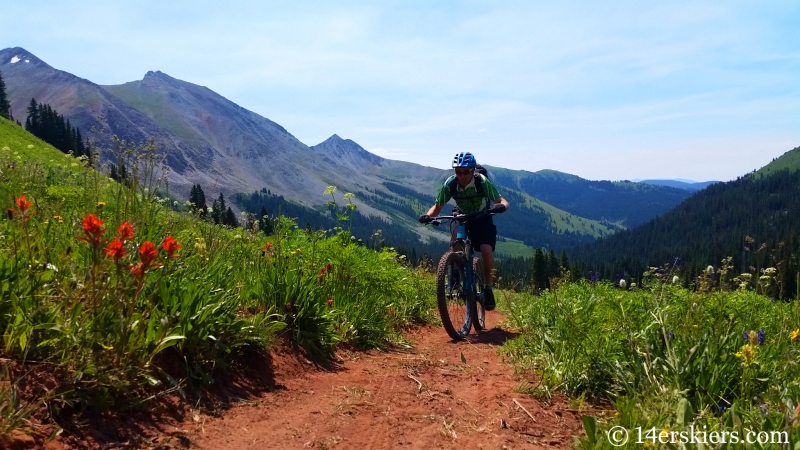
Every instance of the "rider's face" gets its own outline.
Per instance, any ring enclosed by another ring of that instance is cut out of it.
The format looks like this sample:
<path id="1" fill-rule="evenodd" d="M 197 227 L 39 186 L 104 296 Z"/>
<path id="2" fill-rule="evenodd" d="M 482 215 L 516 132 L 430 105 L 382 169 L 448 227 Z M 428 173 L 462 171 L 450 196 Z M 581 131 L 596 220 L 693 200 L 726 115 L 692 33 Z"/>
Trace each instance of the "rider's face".
<path id="1" fill-rule="evenodd" d="M 455 173 L 457 177 L 459 184 L 463 187 L 469 184 L 473 175 L 474 169 L 470 169 L 458 168 L 460 169 L 455 169 Z"/>

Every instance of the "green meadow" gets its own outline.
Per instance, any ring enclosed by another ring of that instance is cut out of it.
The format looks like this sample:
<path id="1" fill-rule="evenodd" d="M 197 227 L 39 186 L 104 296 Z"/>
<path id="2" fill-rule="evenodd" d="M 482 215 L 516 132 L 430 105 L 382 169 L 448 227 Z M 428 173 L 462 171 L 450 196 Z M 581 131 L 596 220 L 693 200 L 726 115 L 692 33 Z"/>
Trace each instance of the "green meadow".
<path id="1" fill-rule="evenodd" d="M 377 252 L 358 244 L 346 230 L 308 231 L 286 218 L 274 219 L 273 233 L 265 235 L 257 224 L 234 229 L 209 224 L 187 207 L 164 197 L 157 148 L 114 141 L 112 152 L 126 161 L 127 177 L 117 183 L 90 166 L 87 160 L 62 154 L 10 122 L 0 118 L 0 200 L 4 209 L 0 227 L 0 378 L 0 434 L 25 427 L 27 417 L 45 405 L 57 421 L 59 414 L 149 408 L 164 394 L 178 394 L 187 399 L 255 355 L 267 353 L 278 341 L 287 343 L 322 361 L 332 357 L 337 346 L 386 349 L 403 342 L 402 329 L 412 324 L 437 323 L 433 274 L 409 267 L 390 247 Z M 504 326 L 520 333 L 501 348 L 521 373 L 536 374 L 536 385 L 521 384 L 519 390 L 546 402 L 558 391 L 583 415 L 587 436 L 575 439 L 579 448 L 612 448 L 611 431 L 620 426 L 632 433 L 627 448 L 800 448 L 799 404 L 800 396 L 800 309 L 795 302 L 776 301 L 764 295 L 775 280 L 768 268 L 762 275 L 733 274 L 725 263 L 719 285 L 703 277 L 688 290 L 674 277 L 675 267 L 651 270 L 641 286 L 551 280 L 552 289 L 534 295 L 522 292 L 497 293 L 508 320 Z M 741 434 L 751 431 L 776 434 L 786 444 L 666 443 L 658 439 L 691 429 Z M 44 373 L 55 379 L 55 387 L 37 395 L 23 395 L 19 382 Z M 499 254 L 516 255 L 526 252 L 522 243 L 509 240 L 498 245 Z M 636 442 L 636 430 L 656 430 L 652 441 Z"/>

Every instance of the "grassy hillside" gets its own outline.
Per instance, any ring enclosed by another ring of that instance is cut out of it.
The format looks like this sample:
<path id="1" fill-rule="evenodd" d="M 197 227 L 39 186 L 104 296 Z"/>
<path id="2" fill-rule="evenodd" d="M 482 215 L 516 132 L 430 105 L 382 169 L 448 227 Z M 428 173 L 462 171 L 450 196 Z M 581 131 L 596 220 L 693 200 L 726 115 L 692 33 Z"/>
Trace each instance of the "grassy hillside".
<path id="1" fill-rule="evenodd" d="M 770 162 L 770 163 L 755 172 L 757 176 L 764 176 L 769 175 L 781 170 L 787 170 L 791 171 L 800 170 L 800 147 L 796 147 Z"/>
<path id="2" fill-rule="evenodd" d="M 148 155 L 138 155 L 140 163 L 123 186 L 35 138 L 16 125 L 0 117 L 0 201 L 7 210 L 0 220 L 0 331 L 4 338 L 0 361 L 13 363 L 2 376 L 14 375 L 9 388 L 0 389 L 0 435 L 19 426 L 38 404 L 71 405 L 68 420 L 84 411 L 146 407 L 152 396 L 181 389 L 186 396 L 211 382 L 232 365 L 267 349 L 278 335 L 320 357 L 328 357 L 339 342 L 366 347 L 383 347 L 400 339 L 397 327 L 430 317 L 434 287 L 430 278 L 405 268 L 394 251 L 373 251 L 352 241 L 348 233 L 307 232 L 285 219 L 277 222 L 275 234 L 268 236 L 253 230 L 227 229 L 207 223 L 193 215 L 172 211 L 166 201 L 158 197 L 159 180 L 152 178 Z M 34 383 L 39 369 L 31 370 L 26 360 L 45 365 L 57 384 L 46 391 L 26 391 L 20 403 L 18 384 Z M 54 420 L 60 420 L 56 409 L 51 409 Z"/>

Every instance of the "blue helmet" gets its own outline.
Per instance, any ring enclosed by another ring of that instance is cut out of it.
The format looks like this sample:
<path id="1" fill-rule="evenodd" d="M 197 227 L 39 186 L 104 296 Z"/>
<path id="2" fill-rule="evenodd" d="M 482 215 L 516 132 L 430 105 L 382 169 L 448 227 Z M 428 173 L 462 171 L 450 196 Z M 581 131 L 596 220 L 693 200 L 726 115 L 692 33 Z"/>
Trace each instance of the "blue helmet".
<path id="1" fill-rule="evenodd" d="M 476 160 L 472 154 L 468 152 L 463 152 L 455 155 L 452 164 L 452 168 L 475 168 L 477 164 Z"/>

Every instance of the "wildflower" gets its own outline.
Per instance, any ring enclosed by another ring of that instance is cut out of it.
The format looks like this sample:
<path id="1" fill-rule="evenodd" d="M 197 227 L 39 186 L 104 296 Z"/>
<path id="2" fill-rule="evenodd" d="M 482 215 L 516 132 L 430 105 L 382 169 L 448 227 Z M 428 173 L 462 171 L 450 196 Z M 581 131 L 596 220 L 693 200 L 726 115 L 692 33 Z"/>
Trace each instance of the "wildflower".
<path id="1" fill-rule="evenodd" d="M 675 257 L 674 262 L 673 260 L 673 265 L 676 266 L 680 266 L 681 262 L 681 259 L 679 257 Z"/>
<path id="2" fill-rule="evenodd" d="M 33 203 L 28 201 L 27 200 L 25 196 L 19 196 L 15 201 L 15 203 L 19 211 L 24 217 L 28 211 L 33 205 Z"/>
<path id="3" fill-rule="evenodd" d="M 759 346 L 763 345 L 765 336 L 765 332 L 762 330 L 758 330 L 757 335 L 757 343 Z"/>
<path id="4" fill-rule="evenodd" d="M 156 257 L 158 253 L 153 242 L 147 241 L 140 246 L 138 250 L 139 255 L 140 259 L 145 266 L 150 266 L 152 260 Z"/>
<path id="5" fill-rule="evenodd" d="M 797 339 L 800 338 L 800 329 L 797 329 L 790 332 L 790 339 L 793 341 L 799 340 Z"/>
<path id="6" fill-rule="evenodd" d="M 723 414 L 728 408 L 726 406 L 722 405 L 721 404 L 718 408 L 718 412 L 721 414 Z"/>
<path id="7" fill-rule="evenodd" d="M 712 265 L 708 265 L 706 269 L 706 273 L 710 275 L 714 273 L 715 271 L 714 267 Z"/>
<path id="8" fill-rule="evenodd" d="M 157 258 L 158 252 L 153 242 L 147 241 L 138 248 L 138 251 L 140 262 L 135 265 L 130 266 L 131 273 L 136 277 L 140 279 L 142 278 L 148 269 L 160 267 L 163 264 L 157 263 L 153 263 L 153 259 Z"/>
<path id="9" fill-rule="evenodd" d="M 334 299 L 333 298 L 329 298 L 326 303 L 329 307 L 333 305 L 334 301 Z"/>
<path id="10" fill-rule="evenodd" d="M 744 331 L 743 334 L 745 344 L 749 342 L 749 333 L 748 331 Z"/>
<path id="11" fill-rule="evenodd" d="M 60 224 L 62 224 L 64 220 L 62 216 L 58 215 L 54 216 L 53 215 L 53 220 Z"/>
<path id="12" fill-rule="evenodd" d="M 207 249 L 205 240 L 201 237 L 197 237 L 199 238 L 195 238 L 195 245 L 194 243 L 195 248 L 200 254 L 205 255 Z"/>
<path id="13" fill-rule="evenodd" d="M 134 238 L 134 231 L 132 226 L 127 222 L 125 222 L 119 226 L 117 230 L 117 237 L 123 242 L 131 240 Z"/>
<path id="14" fill-rule="evenodd" d="M 674 333 L 673 331 L 669 331 L 667 334 L 668 339 L 672 340 L 674 337 Z"/>
<path id="15" fill-rule="evenodd" d="M 107 231 L 102 226 L 104 221 L 99 219 L 93 214 L 89 214 L 83 219 L 82 224 L 85 236 L 78 236 L 77 239 L 90 244 L 96 247 L 100 245 L 100 237 Z"/>
<path id="16" fill-rule="evenodd" d="M 679 276 L 675 275 L 674 277 L 673 275 L 672 283 L 673 285 L 677 285 L 678 284 L 680 280 Z"/>
<path id="17" fill-rule="evenodd" d="M 116 238 L 114 238 L 108 246 L 104 250 L 108 256 L 113 258 L 115 263 L 118 263 L 121 258 L 128 254 L 125 250 L 123 242 Z"/>
<path id="18" fill-rule="evenodd" d="M 178 244 L 172 236 L 167 236 L 161 244 L 161 248 L 167 252 L 169 259 L 174 259 L 180 256 L 175 254 L 176 251 L 182 248 L 182 246 Z"/>
<path id="19" fill-rule="evenodd" d="M 351 193 L 345 193 L 343 197 L 344 200 L 349 200 L 354 197 L 355 197 L 355 194 Z"/>
<path id="20" fill-rule="evenodd" d="M 391 307 L 388 307 L 389 314 L 392 316 L 396 315 L 395 314 L 394 308 L 390 306 Z"/>
<path id="21" fill-rule="evenodd" d="M 106 206 L 106 202 L 102 201 L 98 201 L 96 204 L 96 205 L 98 208 L 102 208 Z"/>

